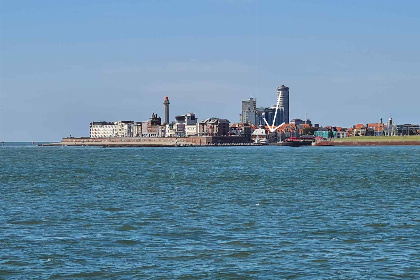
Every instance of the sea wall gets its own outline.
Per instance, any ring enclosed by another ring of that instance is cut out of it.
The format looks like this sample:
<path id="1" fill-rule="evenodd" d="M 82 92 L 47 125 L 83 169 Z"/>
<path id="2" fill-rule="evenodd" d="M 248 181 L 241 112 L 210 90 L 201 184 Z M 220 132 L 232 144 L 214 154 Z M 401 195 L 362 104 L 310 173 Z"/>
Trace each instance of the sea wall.
<path id="1" fill-rule="evenodd" d="M 192 146 L 215 145 L 244 144 L 249 144 L 249 138 L 240 136 L 194 136 L 190 137 L 137 137 L 115 138 L 83 138 L 85 137 L 77 138 L 71 137 L 63 138 L 61 142 L 57 143 L 48 144 L 44 146 L 94 146 L 117 147 L 143 147 L 150 146 L 154 147 L 163 146 Z"/>
<path id="2" fill-rule="evenodd" d="M 394 146 L 409 145 L 407 146 L 420 145 L 420 141 L 345 141 L 341 142 L 337 141 L 333 141 L 331 145 L 338 146 Z"/>

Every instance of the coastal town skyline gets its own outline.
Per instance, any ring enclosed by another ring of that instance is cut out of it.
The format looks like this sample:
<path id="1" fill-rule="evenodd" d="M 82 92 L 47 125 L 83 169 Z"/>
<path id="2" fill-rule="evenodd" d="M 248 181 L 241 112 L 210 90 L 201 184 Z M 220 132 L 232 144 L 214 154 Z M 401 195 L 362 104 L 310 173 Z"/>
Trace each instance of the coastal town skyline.
<path id="1" fill-rule="evenodd" d="M 215 116 L 204 119 L 200 119 L 195 113 L 190 111 L 186 113 L 172 116 L 170 112 L 170 100 L 168 96 L 164 97 L 162 105 L 163 113 L 160 115 L 154 110 L 150 118 L 144 121 L 127 120 L 109 121 L 94 121 L 89 124 L 89 137 L 72 136 L 66 137 L 57 145 L 67 145 L 69 141 L 79 145 L 86 145 L 88 141 L 93 141 L 93 145 L 97 145 L 101 141 L 109 141 L 118 142 L 121 146 L 125 141 L 162 142 L 158 145 L 178 145 L 177 139 L 195 137 L 195 140 L 189 139 L 194 143 L 185 143 L 185 145 L 203 145 L 202 140 L 205 139 L 207 144 L 261 144 L 262 138 L 265 144 L 283 143 L 289 139 L 301 139 L 309 143 L 314 141 L 316 137 L 324 139 L 343 138 L 358 136 L 407 136 L 420 134 L 419 124 L 407 123 L 403 124 L 395 123 L 391 116 L 387 120 L 381 117 L 379 121 L 362 123 L 357 123 L 349 127 L 329 125 L 321 125 L 312 121 L 305 115 L 304 119 L 296 118 L 290 119 L 290 88 L 284 85 L 277 87 L 276 96 L 276 104 L 269 106 L 257 106 L 257 99 L 253 97 L 241 101 L 242 109 L 237 122 Z M 157 145 L 148 143 L 139 145 Z M 214 137 L 214 142 L 207 140 Z M 145 138 L 136 140 L 133 138 Z M 200 139 L 196 137 L 205 137 Z M 131 143 L 126 145 L 135 145 Z"/>
<path id="2" fill-rule="evenodd" d="M 420 279 L 419 236 L 420 80 L 420 0 L 337 1 L 333 0 L 82 0 L 60 1 L 0 0 L 0 186 L 2 213 L 0 227 L 0 279 L 393 279 Z"/>
<path id="3" fill-rule="evenodd" d="M 116 3 L 109 1 L 74 1 L 66 3 L 51 1 L 17 3 L 1 1 L 0 14 L 0 141 L 53 141 L 67 135 L 86 135 L 86 124 L 94 120 L 147 120 L 154 110 L 161 116 L 162 97 L 170 96 L 172 116 L 193 112 L 201 119 L 217 116 L 238 123 L 241 101 L 254 96 L 262 106 L 272 106 L 276 88 L 283 83 L 290 87 L 290 118 L 309 118 L 318 124 L 349 127 L 357 123 L 377 122 L 380 118 L 387 119 L 390 114 L 397 123 L 420 123 L 418 108 L 420 97 L 417 91 L 420 75 L 418 51 L 420 44 L 417 27 L 420 21 L 415 12 L 420 9 L 420 3 L 413 1 L 398 3 L 386 2 L 371 8 L 363 0 L 346 3 L 299 1 L 186 1 L 181 4 L 169 1 L 156 2 Z"/>

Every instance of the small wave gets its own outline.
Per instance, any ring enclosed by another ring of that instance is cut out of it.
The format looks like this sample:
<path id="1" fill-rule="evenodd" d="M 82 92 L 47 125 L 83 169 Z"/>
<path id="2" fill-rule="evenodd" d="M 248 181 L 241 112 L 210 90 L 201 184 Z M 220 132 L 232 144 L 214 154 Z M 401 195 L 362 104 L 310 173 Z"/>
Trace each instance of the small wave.
<path id="1" fill-rule="evenodd" d="M 246 242 L 238 240 L 234 241 L 230 241 L 223 244 L 226 245 L 242 247 L 247 248 L 253 247 L 255 246 L 251 243 Z"/>
<path id="2" fill-rule="evenodd" d="M 402 224 L 400 225 L 395 225 L 391 226 L 392 228 L 407 229 L 411 228 L 415 228 L 418 226 L 414 224 Z"/>
<path id="3" fill-rule="evenodd" d="M 117 230 L 122 231 L 127 231 L 136 230 L 136 228 L 130 225 L 126 224 L 122 226 Z"/>
<path id="4" fill-rule="evenodd" d="M 367 227 L 380 228 L 386 227 L 389 225 L 385 223 L 371 223 L 369 224 L 364 225 Z"/>
<path id="5" fill-rule="evenodd" d="M 16 271 L 8 270 L 0 269 L 0 276 L 9 276 L 16 275 L 19 273 Z"/>
<path id="6" fill-rule="evenodd" d="M 132 246 L 137 244 L 138 242 L 134 240 L 117 240 L 115 243 L 123 245 L 128 245 Z"/>
<path id="7" fill-rule="evenodd" d="M 113 212 L 121 211 L 125 210 L 123 208 L 115 207 L 111 207 L 103 209 L 106 211 Z"/>
<path id="8" fill-rule="evenodd" d="M 160 266 L 157 265 L 144 265 L 139 268 L 140 269 L 145 270 L 157 268 Z"/>
<path id="9" fill-rule="evenodd" d="M 107 273 L 102 271 L 96 271 L 92 272 L 84 272 L 72 274 L 53 274 L 51 277 L 51 279 L 60 279 L 64 277 L 65 278 L 71 279 L 80 278 L 86 278 L 97 277 L 106 276 Z"/>
<path id="10" fill-rule="evenodd" d="M 8 223 L 18 225 L 37 225 L 43 223 L 43 221 L 41 220 L 25 220 L 21 221 L 8 221 Z"/>
<path id="11" fill-rule="evenodd" d="M 360 243 L 360 240 L 354 239 L 350 239 L 346 240 L 343 240 L 344 243 Z"/>
<path id="12" fill-rule="evenodd" d="M 4 265 L 19 266 L 26 266 L 30 265 L 29 263 L 25 262 L 18 261 L 12 260 L 5 262 Z"/>
<path id="13" fill-rule="evenodd" d="M 229 255 L 228 256 L 228 257 L 237 258 L 247 258 L 251 257 L 252 253 L 248 251 L 238 251 L 233 253 Z"/>
<path id="14" fill-rule="evenodd" d="M 328 260 L 326 259 L 315 259 L 313 260 L 312 261 L 312 262 L 323 263 L 328 263 Z"/>

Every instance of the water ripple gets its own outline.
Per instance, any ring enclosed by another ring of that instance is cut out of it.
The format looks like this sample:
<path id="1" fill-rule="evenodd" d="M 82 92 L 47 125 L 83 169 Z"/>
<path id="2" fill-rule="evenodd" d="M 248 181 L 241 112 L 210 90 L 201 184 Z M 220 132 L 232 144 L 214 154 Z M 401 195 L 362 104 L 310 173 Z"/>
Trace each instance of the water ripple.
<path id="1" fill-rule="evenodd" d="M 57 279 L 282 279 L 419 279 L 420 201 L 420 149 L 416 147 L 309 147 L 295 149 L 286 147 L 156 148 L 60 148 L 5 146 L 0 149 L 0 272 L 0 279 L 29 279 L 35 277 Z"/>

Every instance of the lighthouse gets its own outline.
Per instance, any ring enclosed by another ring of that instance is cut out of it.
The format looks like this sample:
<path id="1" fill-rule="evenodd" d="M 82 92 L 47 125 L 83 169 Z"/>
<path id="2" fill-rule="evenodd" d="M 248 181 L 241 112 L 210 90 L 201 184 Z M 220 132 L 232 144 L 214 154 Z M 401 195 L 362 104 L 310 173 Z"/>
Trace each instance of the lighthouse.
<path id="1" fill-rule="evenodd" d="M 169 124 L 169 105 L 170 103 L 168 97 L 166 96 L 163 103 L 164 105 L 164 122 L 165 124 Z"/>

